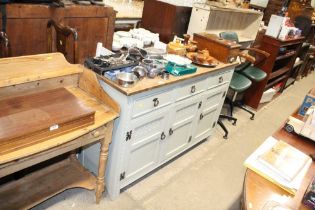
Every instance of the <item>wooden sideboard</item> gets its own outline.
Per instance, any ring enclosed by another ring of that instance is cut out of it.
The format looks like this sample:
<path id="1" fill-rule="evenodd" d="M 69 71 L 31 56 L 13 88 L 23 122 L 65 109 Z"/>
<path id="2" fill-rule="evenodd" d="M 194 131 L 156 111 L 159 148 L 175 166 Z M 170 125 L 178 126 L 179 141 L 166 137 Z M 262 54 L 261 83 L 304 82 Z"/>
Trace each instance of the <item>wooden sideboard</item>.
<path id="1" fill-rule="evenodd" d="M 61 7 L 51 7 L 47 5 L 37 4 L 7 4 L 6 8 L 7 12 L 7 35 L 9 40 L 11 56 L 16 56 L 29 55 L 43 53 L 47 53 L 48 40 L 47 33 L 47 23 L 51 19 L 66 26 L 76 29 L 78 33 L 78 55 L 79 63 L 83 63 L 86 57 L 95 55 L 96 47 L 97 42 L 102 42 L 104 47 L 111 49 L 113 36 L 116 13 L 112 7 L 106 6 L 87 6 L 77 5 Z M 2 26 L 2 22 L 0 19 L 0 29 Z"/>
<path id="2" fill-rule="evenodd" d="M 295 62 L 295 60 L 304 40 L 303 37 L 295 39 L 282 40 L 278 39 L 265 35 L 263 35 L 258 48 L 270 54 L 266 61 L 258 65 L 267 75 L 263 81 L 253 83 L 252 85 L 245 93 L 244 99 L 246 104 L 247 105 L 255 109 L 258 109 L 263 92 L 276 85 L 281 83 L 280 93 L 285 89 L 287 81 L 291 73 L 292 68 Z M 282 48 L 285 52 L 281 53 Z"/>
<path id="3" fill-rule="evenodd" d="M 65 59 L 63 55 L 59 53 L 47 54 L 0 59 L 0 100 L 4 100 L 12 97 L 38 93 L 59 88 L 64 88 L 74 96 L 86 107 L 95 111 L 94 119 L 94 123 L 89 125 L 55 135 L 37 136 L 32 138 L 32 141 L 28 141 L 24 136 L 14 139 L 7 144 L 0 142 L 0 209 L 27 209 L 67 189 L 79 187 L 91 190 L 95 190 L 97 203 L 100 201 L 105 185 L 104 181 L 105 169 L 108 153 L 108 149 L 111 139 L 114 119 L 118 117 L 120 109 L 116 102 L 107 95 L 100 86 L 97 77 L 95 73 L 80 66 L 69 64 Z M 84 168 L 77 159 L 75 153 L 77 149 L 96 142 L 100 142 L 101 146 L 99 153 L 97 176 L 95 176 Z M 40 109 L 43 116 L 37 116 L 29 120 L 37 119 L 42 120 L 48 113 Z M 56 157 L 59 158 L 57 162 L 51 160 Z M 62 129 L 61 124 L 60 127 L 55 129 Z"/>
<path id="4" fill-rule="evenodd" d="M 115 121 L 115 125 L 113 133 L 113 140 L 110 147 L 109 158 L 106 175 L 107 192 L 112 199 L 116 198 L 119 194 L 121 189 L 127 186 L 197 144 L 211 136 L 221 110 L 234 70 L 235 64 L 221 64 L 214 68 L 209 68 L 199 67 L 196 73 L 180 76 L 171 76 L 167 81 L 159 77 L 154 79 L 146 78 L 138 82 L 135 86 L 128 88 L 122 88 L 115 83 L 103 77 L 101 84 L 104 90 L 121 105 L 121 117 Z M 88 148 L 82 152 L 84 162 L 86 167 L 93 171 L 97 172 L 97 156 L 98 146 Z"/>
<path id="5" fill-rule="evenodd" d="M 243 188 L 243 195 L 242 204 L 243 210 L 256 209 L 264 209 L 268 202 L 274 202 L 295 210 L 297 209 L 304 210 L 310 209 L 301 203 L 303 196 L 308 186 L 315 175 L 315 163 L 313 162 L 304 178 L 300 188 L 297 192 L 295 196 L 293 196 L 278 186 L 267 180 L 261 176 L 249 169 L 247 169 L 245 176 Z M 306 154 L 315 154 L 315 142 L 303 137 L 299 136 L 296 134 L 286 132 L 282 127 L 272 135 L 272 136 L 279 140 L 283 140 Z M 295 113 L 294 115 L 298 117 Z"/>

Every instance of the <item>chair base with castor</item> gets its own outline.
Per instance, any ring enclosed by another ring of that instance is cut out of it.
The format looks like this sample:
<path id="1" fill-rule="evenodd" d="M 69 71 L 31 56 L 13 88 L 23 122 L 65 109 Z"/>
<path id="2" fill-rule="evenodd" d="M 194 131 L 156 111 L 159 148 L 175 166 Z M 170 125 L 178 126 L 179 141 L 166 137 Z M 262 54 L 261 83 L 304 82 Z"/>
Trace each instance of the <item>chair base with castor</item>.
<path id="1" fill-rule="evenodd" d="M 230 116 L 234 117 L 233 116 L 234 106 L 238 107 L 251 114 L 251 119 L 253 120 L 255 116 L 255 113 L 245 107 L 241 101 L 238 101 L 236 100 L 237 94 L 245 91 L 251 86 L 252 82 L 245 76 L 236 72 L 234 72 L 229 86 L 232 91 L 234 91 L 234 93 L 232 99 L 231 99 L 227 97 L 226 100 L 227 100 L 229 105 L 230 105 Z"/>
<path id="2" fill-rule="evenodd" d="M 237 119 L 233 117 L 226 115 L 220 114 L 219 118 L 217 122 L 222 129 L 223 129 L 224 133 L 225 133 L 223 137 L 224 139 L 228 139 L 228 135 L 229 133 L 226 127 L 221 120 L 222 119 L 228 119 L 229 121 L 233 121 L 232 124 L 233 125 L 235 126 L 237 121 Z"/>

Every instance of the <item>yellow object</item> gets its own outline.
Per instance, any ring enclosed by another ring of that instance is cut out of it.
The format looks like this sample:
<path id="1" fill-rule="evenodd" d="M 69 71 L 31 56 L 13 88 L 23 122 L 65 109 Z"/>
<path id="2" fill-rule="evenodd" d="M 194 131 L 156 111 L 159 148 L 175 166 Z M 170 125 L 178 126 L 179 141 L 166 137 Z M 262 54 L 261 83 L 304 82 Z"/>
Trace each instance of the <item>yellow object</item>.
<path id="1" fill-rule="evenodd" d="M 186 52 L 186 48 L 185 45 L 181 43 L 181 39 L 179 39 L 179 38 L 175 36 L 174 40 L 167 45 L 167 53 L 172 54 L 180 55 L 181 56 L 185 56 Z"/>

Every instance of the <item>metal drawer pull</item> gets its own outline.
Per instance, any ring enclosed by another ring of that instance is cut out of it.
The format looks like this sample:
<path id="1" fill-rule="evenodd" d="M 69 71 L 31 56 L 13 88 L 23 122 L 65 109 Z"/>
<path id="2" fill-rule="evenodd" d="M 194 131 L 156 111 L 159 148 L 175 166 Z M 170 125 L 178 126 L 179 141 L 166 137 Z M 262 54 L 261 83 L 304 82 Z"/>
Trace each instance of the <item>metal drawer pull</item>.
<path id="1" fill-rule="evenodd" d="M 205 117 L 204 116 L 201 112 L 200 116 L 200 120 L 201 120 Z"/>
<path id="2" fill-rule="evenodd" d="M 222 83 L 223 81 L 223 77 L 221 75 L 219 78 L 219 83 Z"/>
<path id="3" fill-rule="evenodd" d="M 173 132 L 172 128 L 170 128 L 169 133 L 170 137 L 173 133 Z"/>
<path id="4" fill-rule="evenodd" d="M 165 133 L 163 131 L 161 135 L 161 140 L 164 140 L 166 137 Z"/>
<path id="5" fill-rule="evenodd" d="M 195 93 L 196 89 L 195 85 L 194 84 L 191 88 L 191 93 Z"/>
<path id="6" fill-rule="evenodd" d="M 154 107 L 157 107 L 159 105 L 159 101 L 158 98 L 154 98 L 153 100 L 154 104 Z"/>

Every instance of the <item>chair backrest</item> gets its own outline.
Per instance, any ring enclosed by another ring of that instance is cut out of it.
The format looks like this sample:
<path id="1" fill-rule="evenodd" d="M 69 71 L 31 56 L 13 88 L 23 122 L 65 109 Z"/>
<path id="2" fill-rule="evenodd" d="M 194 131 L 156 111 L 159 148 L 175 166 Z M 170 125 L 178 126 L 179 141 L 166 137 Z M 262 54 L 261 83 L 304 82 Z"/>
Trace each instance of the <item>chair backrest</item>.
<path id="1" fill-rule="evenodd" d="M 219 34 L 220 38 L 221 38 L 232 41 L 235 41 L 236 43 L 240 43 L 239 42 L 238 36 L 236 32 L 222 32 Z"/>
<path id="2" fill-rule="evenodd" d="M 9 49 L 9 40 L 5 32 L 1 31 L 0 32 L 0 58 L 8 57 L 10 56 Z"/>
<path id="3" fill-rule="evenodd" d="M 47 30 L 48 44 L 47 48 L 48 52 L 53 52 L 53 50 L 57 50 L 59 52 L 63 53 L 66 59 L 71 63 L 78 63 L 78 53 L 77 46 L 78 34 L 76 30 L 67 26 L 64 26 L 52 20 L 50 20 L 47 24 Z M 70 38 L 72 38 L 72 45 L 69 45 Z M 54 33 L 56 36 L 55 40 L 53 37 Z M 52 28 L 54 28 L 55 34 L 52 29 Z M 54 48 L 54 44 L 55 42 L 55 46 Z"/>

